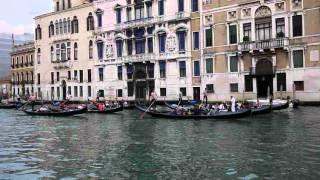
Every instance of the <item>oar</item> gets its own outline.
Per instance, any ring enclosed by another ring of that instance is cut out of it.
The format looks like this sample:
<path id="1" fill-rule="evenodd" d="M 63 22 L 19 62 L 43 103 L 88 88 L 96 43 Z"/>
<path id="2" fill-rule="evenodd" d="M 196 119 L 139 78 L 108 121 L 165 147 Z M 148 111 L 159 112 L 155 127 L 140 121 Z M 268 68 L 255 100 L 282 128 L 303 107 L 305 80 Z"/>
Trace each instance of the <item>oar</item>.
<path id="1" fill-rule="evenodd" d="M 18 111 L 22 110 L 25 106 L 29 104 L 29 101 L 27 101 L 24 105 L 19 108 L 18 107 Z"/>
<path id="2" fill-rule="evenodd" d="M 140 117 L 140 119 L 143 119 L 144 116 L 149 110 L 156 101 L 153 101 L 149 107 L 147 109 Z"/>

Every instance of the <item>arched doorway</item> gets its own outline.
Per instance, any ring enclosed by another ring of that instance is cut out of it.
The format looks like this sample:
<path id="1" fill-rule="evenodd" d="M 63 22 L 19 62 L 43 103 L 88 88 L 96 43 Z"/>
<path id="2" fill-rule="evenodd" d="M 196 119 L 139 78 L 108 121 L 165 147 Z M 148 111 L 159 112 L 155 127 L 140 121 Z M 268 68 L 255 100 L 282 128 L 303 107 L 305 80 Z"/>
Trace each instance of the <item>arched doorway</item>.
<path id="1" fill-rule="evenodd" d="M 257 83 L 257 93 L 258 97 L 268 97 L 269 95 L 273 95 L 273 84 L 274 70 L 273 65 L 271 61 L 267 59 L 260 59 L 256 64 L 256 73 L 257 79 L 256 77 Z"/>
<path id="2" fill-rule="evenodd" d="M 145 68 L 141 66 L 136 66 L 136 71 L 134 77 L 135 77 L 136 85 L 136 99 L 144 99 L 146 98 L 147 86 L 147 81 L 146 83 L 147 76 Z"/>
<path id="3" fill-rule="evenodd" d="M 61 83 L 62 88 L 62 92 L 63 100 L 66 100 L 67 94 L 67 87 L 66 82 L 64 79 Z"/>

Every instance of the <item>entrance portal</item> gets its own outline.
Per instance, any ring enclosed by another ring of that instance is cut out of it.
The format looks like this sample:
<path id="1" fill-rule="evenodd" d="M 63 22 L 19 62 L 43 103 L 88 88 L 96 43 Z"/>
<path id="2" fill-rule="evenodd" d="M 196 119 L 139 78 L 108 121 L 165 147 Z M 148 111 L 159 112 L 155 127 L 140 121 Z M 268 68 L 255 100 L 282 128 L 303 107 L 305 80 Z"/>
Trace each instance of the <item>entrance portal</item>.
<path id="1" fill-rule="evenodd" d="M 262 59 L 257 62 L 256 67 L 257 92 L 257 96 L 265 98 L 269 96 L 269 95 L 273 95 L 273 85 L 274 71 L 273 67 L 272 62 L 267 59 Z"/>
<path id="2" fill-rule="evenodd" d="M 201 99 L 200 95 L 201 97 L 200 87 L 194 87 L 193 90 L 193 96 L 194 100 L 198 101 L 202 100 Z"/>
<path id="3" fill-rule="evenodd" d="M 67 89 L 66 82 L 64 79 L 62 82 L 62 90 L 63 100 L 66 100 L 67 93 Z"/>

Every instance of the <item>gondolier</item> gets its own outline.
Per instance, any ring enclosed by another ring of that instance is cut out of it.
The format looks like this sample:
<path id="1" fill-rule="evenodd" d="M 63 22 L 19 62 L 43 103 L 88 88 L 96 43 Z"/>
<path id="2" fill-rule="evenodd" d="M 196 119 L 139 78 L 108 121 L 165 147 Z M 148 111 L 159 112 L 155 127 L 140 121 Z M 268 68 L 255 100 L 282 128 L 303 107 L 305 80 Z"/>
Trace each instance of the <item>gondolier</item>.
<path id="1" fill-rule="evenodd" d="M 234 96 L 231 96 L 231 110 L 232 112 L 236 112 L 236 100 Z"/>
<path id="2" fill-rule="evenodd" d="M 150 104 L 154 104 L 158 97 L 154 89 L 153 89 L 150 96 Z"/>
<path id="3" fill-rule="evenodd" d="M 206 87 L 203 93 L 203 104 L 204 102 L 206 106 L 208 101 L 207 93 L 207 89 Z"/>
<path id="4" fill-rule="evenodd" d="M 183 106 L 183 96 L 181 90 L 179 93 L 179 104 L 177 105 Z"/>
<path id="5" fill-rule="evenodd" d="M 31 97 L 30 95 L 29 98 L 30 103 L 31 101 L 32 111 L 34 111 L 35 102 L 36 100 L 36 96 L 32 93 Z"/>

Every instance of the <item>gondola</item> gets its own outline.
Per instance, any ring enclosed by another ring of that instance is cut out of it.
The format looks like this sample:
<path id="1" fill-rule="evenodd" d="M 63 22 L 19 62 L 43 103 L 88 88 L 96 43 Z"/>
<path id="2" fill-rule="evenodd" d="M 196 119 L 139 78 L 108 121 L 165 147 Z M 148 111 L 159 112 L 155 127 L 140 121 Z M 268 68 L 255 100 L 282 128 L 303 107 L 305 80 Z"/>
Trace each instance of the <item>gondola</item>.
<path id="1" fill-rule="evenodd" d="M 169 104 L 169 103 L 165 101 L 164 103 L 166 107 L 169 107 L 167 108 L 175 110 L 178 106 L 177 104 Z M 183 106 L 185 108 L 193 107 L 195 106 L 190 103 L 184 103 Z"/>
<path id="2" fill-rule="evenodd" d="M 14 104 L 2 104 L 1 102 L 0 107 L 0 109 L 14 109 L 18 107 Z"/>
<path id="3" fill-rule="evenodd" d="M 34 111 L 31 109 L 27 109 L 23 110 L 26 114 L 30 115 L 39 116 L 56 116 L 60 117 L 67 116 L 71 116 L 85 113 L 87 112 L 87 108 L 85 105 L 84 107 L 75 109 L 71 109 L 59 111 L 49 111 L 51 110 L 45 111 L 40 111 L 38 110 Z"/>
<path id="4" fill-rule="evenodd" d="M 203 114 L 199 115 L 178 115 L 173 111 L 168 112 L 164 112 L 164 113 L 152 110 L 147 111 L 147 108 L 140 106 L 142 105 L 137 104 L 135 105 L 137 109 L 143 112 L 145 112 L 154 117 L 164 118 L 177 119 L 230 119 L 241 118 L 246 117 L 251 115 L 251 109 L 244 109 L 237 112 L 217 112 L 216 114 L 212 115 L 207 115 Z"/>
<path id="5" fill-rule="evenodd" d="M 112 108 L 108 108 L 102 111 L 97 110 L 93 109 L 88 109 L 88 113 L 94 113 L 107 114 L 114 113 L 118 112 L 123 111 L 124 107 L 122 106 L 117 106 L 119 107 Z"/>
<path id="6" fill-rule="evenodd" d="M 277 110 L 281 110 L 289 108 L 289 102 L 285 102 L 287 103 L 273 103 L 272 105 L 272 109 L 273 111 Z"/>
<path id="7" fill-rule="evenodd" d="M 263 105 L 263 106 L 255 108 L 252 108 L 252 115 L 256 115 L 267 114 L 272 112 L 272 107 L 269 105 Z"/>

